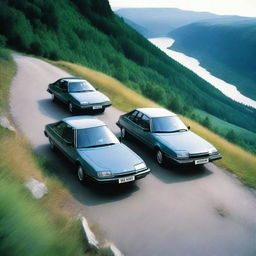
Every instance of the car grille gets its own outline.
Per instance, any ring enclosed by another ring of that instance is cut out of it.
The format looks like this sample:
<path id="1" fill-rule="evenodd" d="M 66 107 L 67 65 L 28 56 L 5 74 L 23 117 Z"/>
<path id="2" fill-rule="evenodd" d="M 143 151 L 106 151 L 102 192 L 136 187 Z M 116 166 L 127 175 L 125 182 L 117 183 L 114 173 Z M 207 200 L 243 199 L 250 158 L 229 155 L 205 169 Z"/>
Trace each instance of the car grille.
<path id="1" fill-rule="evenodd" d="M 115 177 L 123 177 L 133 175 L 137 174 L 136 173 L 136 171 L 130 171 L 128 172 L 124 172 L 115 174 Z"/>
<path id="2" fill-rule="evenodd" d="M 103 101 L 105 102 L 95 103 L 91 103 L 92 106 L 101 106 L 105 104 L 110 103 L 109 101 Z"/>
<path id="3" fill-rule="evenodd" d="M 209 153 L 207 152 L 202 152 L 204 153 L 199 153 L 189 154 L 189 158 L 193 158 L 191 159 L 196 158 L 200 158 L 209 157 Z"/>

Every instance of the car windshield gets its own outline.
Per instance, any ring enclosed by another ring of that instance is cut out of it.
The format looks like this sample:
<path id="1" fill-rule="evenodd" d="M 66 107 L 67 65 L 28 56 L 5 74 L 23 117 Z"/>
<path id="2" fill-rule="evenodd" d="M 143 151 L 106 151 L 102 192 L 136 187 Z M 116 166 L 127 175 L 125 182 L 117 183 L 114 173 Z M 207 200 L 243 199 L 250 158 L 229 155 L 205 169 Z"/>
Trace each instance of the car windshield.
<path id="1" fill-rule="evenodd" d="M 185 124 L 180 120 L 178 116 L 168 116 L 166 117 L 162 117 L 152 118 L 152 132 L 163 133 L 179 132 L 186 131 L 188 130 Z"/>
<path id="2" fill-rule="evenodd" d="M 105 126 L 99 126 L 101 127 L 97 127 L 82 129 L 78 129 L 77 132 L 77 147 L 80 148 L 98 147 L 111 145 L 119 143 L 119 141 L 113 133 Z"/>
<path id="3" fill-rule="evenodd" d="M 75 82 L 70 82 L 69 85 L 69 92 L 73 93 L 76 92 L 82 92 L 91 91 L 95 91 L 95 89 L 89 82 L 85 81 L 79 81 Z"/>

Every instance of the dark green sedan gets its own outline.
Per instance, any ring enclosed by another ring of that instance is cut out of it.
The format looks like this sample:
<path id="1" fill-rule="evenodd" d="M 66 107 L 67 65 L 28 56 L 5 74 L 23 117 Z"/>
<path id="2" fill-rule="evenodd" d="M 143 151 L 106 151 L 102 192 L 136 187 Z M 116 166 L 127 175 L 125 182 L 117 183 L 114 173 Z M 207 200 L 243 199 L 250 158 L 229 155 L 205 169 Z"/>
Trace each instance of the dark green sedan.
<path id="1" fill-rule="evenodd" d="M 82 111 L 95 110 L 102 112 L 104 112 L 105 108 L 111 106 L 111 102 L 109 98 L 105 95 L 97 90 L 87 81 L 79 78 L 73 77 L 69 77 L 65 78 L 62 78 L 53 83 L 49 84 L 47 91 L 51 94 L 53 102 L 57 99 L 61 101 L 67 105 L 70 112 L 72 113 L 78 110 Z"/>
<path id="2" fill-rule="evenodd" d="M 221 158 L 220 154 L 214 146 L 199 136 L 194 133 L 181 121 L 177 115 L 163 108 L 139 108 L 119 117 L 117 124 L 120 128 L 121 132 L 121 137 L 124 138 L 129 134 L 133 136 L 149 147 L 153 149 L 155 153 L 155 158 L 159 165 L 162 165 L 166 160 L 170 160 L 175 163 L 180 164 L 193 164 L 198 165 L 207 163 L 210 161 L 216 160 Z"/>
<path id="3" fill-rule="evenodd" d="M 46 125 L 44 133 L 49 138 L 50 146 L 53 149 L 57 148 L 70 160 L 77 166 L 77 174 L 79 181 L 84 182 L 92 180 L 102 183 L 124 183 L 131 182 L 144 177 L 150 173 L 150 171 L 142 159 L 135 153 L 125 145 L 119 142 L 115 135 L 111 132 L 103 122 L 96 118 L 89 116 L 80 116 L 76 117 L 70 117 L 58 122 Z"/>

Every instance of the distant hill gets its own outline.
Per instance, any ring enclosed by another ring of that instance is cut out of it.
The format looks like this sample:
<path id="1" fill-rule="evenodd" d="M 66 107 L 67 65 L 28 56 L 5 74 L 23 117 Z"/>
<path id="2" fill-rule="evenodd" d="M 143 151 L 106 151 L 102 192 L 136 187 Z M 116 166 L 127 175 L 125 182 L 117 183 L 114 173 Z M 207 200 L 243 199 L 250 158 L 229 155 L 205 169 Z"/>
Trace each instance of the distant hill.
<path id="1" fill-rule="evenodd" d="M 147 38 L 147 37 L 151 35 L 150 34 L 149 32 L 145 27 L 141 26 L 126 18 L 123 18 L 124 22 L 134 29 L 139 33 L 143 35 L 143 36 Z"/>
<path id="2" fill-rule="evenodd" d="M 119 17 L 113 13 L 107 0 L 60 0 L 56 1 L 46 0 L 39 0 L 35 1 L 29 0 L 1 0 L 0 17 L 0 45 L 30 54 L 44 57 L 55 60 L 61 59 L 81 64 L 103 72 L 116 78 L 132 89 L 157 102 L 163 106 L 183 115 L 192 116 L 194 109 L 201 109 L 221 119 L 252 131 L 256 130 L 255 110 L 233 101 L 225 96 L 201 78 L 169 57 L 129 26 Z"/>
<path id="3" fill-rule="evenodd" d="M 172 30 L 185 25 L 202 20 L 209 19 L 217 18 L 220 16 L 210 13 L 204 12 L 200 12 L 186 11 L 175 8 L 122 8 L 124 9 L 119 9 L 115 11 L 116 14 L 135 23 L 135 24 L 139 25 L 143 27 L 148 31 L 144 35 L 143 31 L 139 31 L 147 38 L 152 37 L 165 36 Z M 132 24 L 128 24 L 135 28 Z"/>
<path id="4" fill-rule="evenodd" d="M 210 20 L 206 22 L 187 25 L 170 32 L 169 36 L 175 39 L 175 42 L 171 49 L 180 51 L 186 54 L 197 58 L 203 66 L 213 74 L 232 84 L 235 84 L 242 93 L 255 100 L 256 100 L 256 36 L 256 18 L 245 18 L 235 22 L 230 18 L 228 19 Z"/>

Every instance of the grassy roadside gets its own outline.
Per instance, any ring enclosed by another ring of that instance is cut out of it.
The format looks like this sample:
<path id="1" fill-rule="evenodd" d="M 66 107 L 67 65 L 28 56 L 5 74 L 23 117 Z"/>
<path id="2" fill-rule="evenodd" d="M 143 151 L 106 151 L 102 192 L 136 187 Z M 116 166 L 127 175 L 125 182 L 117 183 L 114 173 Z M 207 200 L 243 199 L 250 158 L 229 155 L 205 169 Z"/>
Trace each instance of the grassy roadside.
<path id="1" fill-rule="evenodd" d="M 70 194 L 54 176 L 49 177 L 42 161 L 35 156 L 28 142 L 19 134 L 12 132 L 7 129 L 0 127 L 0 215 L 0 255 L 24 255 L 28 256 L 41 255 L 84 255 L 106 255 L 102 251 L 96 252 L 92 251 L 89 247 L 82 231 L 80 222 L 77 218 L 78 214 L 73 208 L 70 212 L 70 205 L 74 204 Z M 7 51 L 0 49 L 0 115 L 8 115 L 8 98 L 10 81 L 17 70 L 15 64 Z M 29 191 L 24 187 L 24 183 L 30 178 L 34 178 L 45 184 L 49 193 L 39 200 L 34 199 Z"/>
<path id="2" fill-rule="evenodd" d="M 9 51 L 5 50 L 4 50 L 0 48 L 0 68 L 1 66 L 0 73 L 0 114 L 7 114 L 9 94 L 9 87 L 12 77 L 15 75 L 16 71 L 16 67 L 15 63 L 10 56 Z"/>
<path id="3" fill-rule="evenodd" d="M 76 76 L 82 77 L 86 79 L 96 86 L 101 91 L 111 98 L 114 106 L 126 112 L 138 107 L 150 107 L 159 106 L 159 105 L 129 89 L 117 80 L 102 73 L 79 65 L 62 61 L 52 62 L 52 63 Z M 209 141 L 216 146 L 223 156 L 223 159 L 214 163 L 219 166 L 225 168 L 234 173 L 247 185 L 256 189 L 256 157 L 212 132 L 196 122 L 190 119 L 181 116 L 185 123 L 191 125 L 192 130 Z"/>

